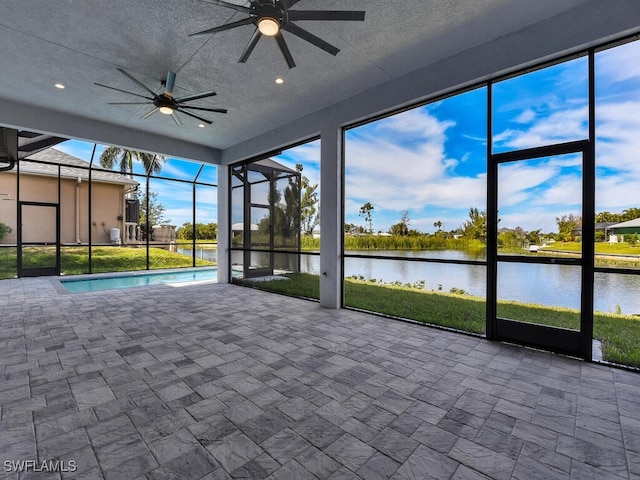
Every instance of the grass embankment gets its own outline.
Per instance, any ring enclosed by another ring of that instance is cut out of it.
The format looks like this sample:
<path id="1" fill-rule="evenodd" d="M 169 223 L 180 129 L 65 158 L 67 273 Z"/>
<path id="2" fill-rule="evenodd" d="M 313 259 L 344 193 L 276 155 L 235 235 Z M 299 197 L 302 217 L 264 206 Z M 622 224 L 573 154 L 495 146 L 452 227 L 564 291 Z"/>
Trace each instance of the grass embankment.
<path id="1" fill-rule="evenodd" d="M 596 254 L 631 255 L 640 255 L 640 246 L 633 246 L 622 242 L 618 243 L 600 242 L 595 242 L 595 250 Z M 581 252 L 582 248 L 582 244 L 579 242 L 557 242 L 541 248 L 540 250 L 551 250 L 571 252 Z"/>
<path id="2" fill-rule="evenodd" d="M 106 247 L 93 247 L 92 252 L 93 272 L 107 272 L 137 270 L 146 270 L 146 248 Z M 154 269 L 162 269 L 186 267 L 191 267 L 193 263 L 192 257 L 167 251 L 165 249 L 149 247 L 149 268 Z M 64 257 L 76 257 L 78 261 L 83 261 L 82 253 L 65 252 L 61 262 L 62 271 L 68 274 L 74 274 L 74 271 L 68 271 L 67 268 L 75 267 L 78 263 L 65 262 Z M 214 265 L 216 263 L 196 258 L 196 266 L 207 266 Z M 84 260 L 86 266 L 89 258 Z"/>
<path id="3" fill-rule="evenodd" d="M 595 242 L 595 265 L 601 267 L 640 268 L 640 246 L 634 246 L 621 242 L 619 243 Z M 582 244 L 579 242 L 557 242 L 541 248 L 538 253 L 542 253 L 546 255 L 580 254 L 582 250 Z M 618 259 L 614 256 L 625 256 Z M 630 257 L 637 257 L 637 260 Z"/>
<path id="4" fill-rule="evenodd" d="M 345 282 L 345 302 L 347 306 L 383 314 L 480 334 L 485 333 L 486 299 L 463 294 L 439 292 L 408 286 L 382 284 L 347 278 Z M 640 367 L 640 318 L 624 315 L 604 313 L 596 313 L 594 321 L 594 337 L 602 342 L 603 359 L 607 361 L 636 367 Z M 580 316 L 577 310 L 510 301 L 498 301 L 498 313 L 500 317 L 516 319 L 524 322 L 542 324 L 564 328 L 579 329 Z M 319 299 L 319 276 L 301 273 L 287 275 L 291 281 L 283 280 L 263 281 L 233 280 L 238 283 L 269 291 L 315 299 Z"/>
<path id="5" fill-rule="evenodd" d="M 217 249 L 217 240 L 205 240 L 198 239 L 196 242 L 196 248 L 213 249 Z M 180 247 L 187 248 L 191 247 L 193 244 L 193 240 L 175 240 L 175 244 Z"/>
<path id="6" fill-rule="evenodd" d="M 105 247 L 92 247 L 93 273 L 146 270 L 146 251 L 144 247 L 136 248 L 103 246 Z M 61 249 L 61 272 L 67 275 L 87 273 L 89 269 L 88 247 L 63 247 Z M 175 253 L 159 248 L 149 248 L 149 254 L 150 269 L 192 267 L 192 257 Z M 13 278 L 17 272 L 16 248 L 2 248 L 0 252 L 0 278 Z M 28 267 L 35 267 L 45 265 L 51 265 L 51 260 L 55 250 L 48 250 L 43 249 L 38 253 L 29 253 Z M 206 260 L 196 259 L 196 266 L 207 266 L 216 264 Z"/>
<path id="7" fill-rule="evenodd" d="M 462 238 L 448 238 L 440 235 L 424 236 L 391 236 L 361 235 L 357 236 L 347 235 L 344 240 L 345 244 L 345 250 L 457 250 L 481 251 L 486 247 L 481 241 Z M 301 248 L 304 250 L 319 250 L 320 246 L 320 239 L 309 236 L 301 236 Z"/>

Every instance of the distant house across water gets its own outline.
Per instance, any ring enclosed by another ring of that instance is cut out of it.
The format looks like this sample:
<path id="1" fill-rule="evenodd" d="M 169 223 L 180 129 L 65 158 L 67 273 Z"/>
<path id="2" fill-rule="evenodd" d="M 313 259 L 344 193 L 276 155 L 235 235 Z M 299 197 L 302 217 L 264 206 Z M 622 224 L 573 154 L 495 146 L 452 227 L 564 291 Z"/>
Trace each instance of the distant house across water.
<path id="1" fill-rule="evenodd" d="M 623 238 L 628 235 L 636 235 L 640 240 L 640 217 L 635 219 L 615 224 L 609 227 L 611 233 L 611 237 L 616 237 L 616 240 L 611 241 L 623 241 Z"/>
<path id="2" fill-rule="evenodd" d="M 610 233 L 611 226 L 615 225 L 615 222 L 595 222 L 594 229 L 597 237 L 597 233 L 601 231 L 602 238 L 606 239 Z M 581 239 L 582 235 L 582 225 L 572 229 L 572 235 L 577 239 Z"/>

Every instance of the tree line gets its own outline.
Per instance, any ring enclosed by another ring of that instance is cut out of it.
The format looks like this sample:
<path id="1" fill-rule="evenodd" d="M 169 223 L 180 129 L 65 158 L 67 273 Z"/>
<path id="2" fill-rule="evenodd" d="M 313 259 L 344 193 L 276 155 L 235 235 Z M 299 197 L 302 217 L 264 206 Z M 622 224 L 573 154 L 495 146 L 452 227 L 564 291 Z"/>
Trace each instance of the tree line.
<path id="1" fill-rule="evenodd" d="M 521 227 L 499 229 L 498 242 L 501 247 L 521 247 L 526 243 L 532 245 L 540 245 L 551 240 L 568 242 L 576 240 L 578 230 L 582 225 L 582 219 L 580 215 L 572 214 L 566 214 L 555 218 L 558 232 L 542 232 L 542 229 L 527 231 Z M 481 210 L 475 207 L 470 207 L 468 215 L 468 219 L 456 229 L 446 232 L 442 221 L 434 222 L 435 233 L 431 234 L 424 233 L 410 227 L 409 210 L 402 211 L 400 221 L 392 225 L 387 232 L 394 236 L 431 236 L 462 237 L 468 240 L 477 240 L 486 241 L 487 233 L 487 217 L 486 210 Z M 373 234 L 373 212 L 375 208 L 370 202 L 366 202 L 359 210 L 359 214 L 364 220 L 365 225 L 356 225 L 352 223 L 346 223 L 344 227 L 346 235 L 356 235 Z M 619 223 L 640 218 L 640 208 L 627 208 L 618 214 L 606 211 L 597 213 L 595 217 L 595 223 Z M 596 241 L 605 241 L 605 230 L 601 229 L 596 232 Z"/>
<path id="2" fill-rule="evenodd" d="M 217 223 L 195 223 L 195 238 L 199 240 L 217 240 Z M 194 231 L 193 224 L 189 222 L 186 222 L 176 229 L 176 238 L 179 240 L 194 240 Z"/>

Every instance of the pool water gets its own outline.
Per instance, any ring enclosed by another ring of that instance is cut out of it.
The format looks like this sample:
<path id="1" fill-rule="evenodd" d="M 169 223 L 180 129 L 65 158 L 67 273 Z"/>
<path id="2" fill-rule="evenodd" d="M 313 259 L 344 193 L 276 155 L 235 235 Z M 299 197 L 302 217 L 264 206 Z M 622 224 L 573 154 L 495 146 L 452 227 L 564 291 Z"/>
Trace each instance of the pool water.
<path id="1" fill-rule="evenodd" d="M 77 279 L 61 280 L 62 285 L 71 293 L 80 293 L 132 287 L 140 286 L 164 284 L 176 284 L 198 282 L 213 282 L 217 280 L 217 269 L 203 269 L 183 272 L 172 272 L 148 274 L 140 273 L 105 278 L 85 279 Z"/>

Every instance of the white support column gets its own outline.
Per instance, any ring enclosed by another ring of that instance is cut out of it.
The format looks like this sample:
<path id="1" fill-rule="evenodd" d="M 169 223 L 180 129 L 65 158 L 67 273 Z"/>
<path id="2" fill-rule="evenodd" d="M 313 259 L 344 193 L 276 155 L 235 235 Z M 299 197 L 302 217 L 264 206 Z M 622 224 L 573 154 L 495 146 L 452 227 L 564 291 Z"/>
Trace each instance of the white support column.
<path id="1" fill-rule="evenodd" d="M 321 218 L 320 223 L 321 237 L 320 260 L 321 273 L 320 278 L 320 303 L 322 307 L 336 309 L 340 308 L 342 303 L 341 292 L 341 286 L 343 277 L 341 260 L 342 250 L 342 216 L 341 212 L 342 198 L 342 174 L 343 140 L 342 130 L 333 125 L 322 129 L 321 134 L 321 171 L 320 206 Z"/>
<path id="2" fill-rule="evenodd" d="M 217 198 L 218 202 L 217 220 L 218 224 L 217 233 L 217 262 L 218 266 L 217 275 L 217 279 L 218 283 L 230 283 L 230 261 L 229 257 L 230 235 L 230 207 L 229 203 L 230 195 L 230 180 L 229 175 L 230 171 L 230 167 L 226 165 L 218 165 L 217 170 Z"/>

